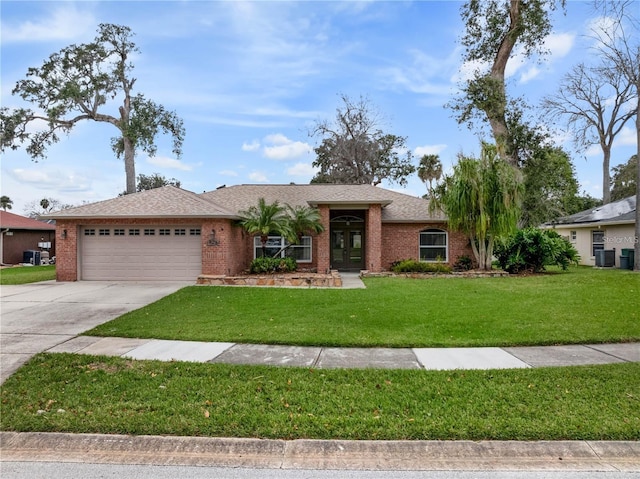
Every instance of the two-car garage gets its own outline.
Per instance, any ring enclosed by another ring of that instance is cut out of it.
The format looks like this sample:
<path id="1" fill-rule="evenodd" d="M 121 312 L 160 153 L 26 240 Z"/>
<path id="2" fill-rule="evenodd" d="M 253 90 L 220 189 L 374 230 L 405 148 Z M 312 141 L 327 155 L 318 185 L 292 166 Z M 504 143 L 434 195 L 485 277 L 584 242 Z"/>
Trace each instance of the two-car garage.
<path id="1" fill-rule="evenodd" d="M 79 230 L 78 253 L 80 280 L 151 280 L 155 281 L 170 280 L 194 280 L 202 273 L 202 251 L 201 230 L 199 225 L 82 225 Z"/>

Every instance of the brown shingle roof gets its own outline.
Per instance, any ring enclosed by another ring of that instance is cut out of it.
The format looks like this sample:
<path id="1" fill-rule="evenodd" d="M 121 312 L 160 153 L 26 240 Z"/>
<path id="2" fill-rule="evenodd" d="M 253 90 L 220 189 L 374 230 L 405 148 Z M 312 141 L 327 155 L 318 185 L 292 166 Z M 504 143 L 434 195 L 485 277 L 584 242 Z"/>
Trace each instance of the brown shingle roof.
<path id="1" fill-rule="evenodd" d="M 321 204 L 342 205 L 356 208 L 376 204 L 382 205 L 382 222 L 421 222 L 444 221 L 444 216 L 438 212 L 430 215 L 427 200 L 369 185 L 334 185 L 324 184 L 302 185 L 288 184 L 290 185 L 240 185 L 220 188 L 200 195 L 172 186 L 168 186 L 68 209 L 47 215 L 48 218 L 62 218 L 171 217 L 203 217 L 238 218 L 240 212 L 256 205 L 261 197 L 268 203 L 278 202 L 295 206 L 316 206 Z"/>
<path id="2" fill-rule="evenodd" d="M 38 230 L 55 230 L 55 225 L 11 213 L 4 211 L 0 211 L 0 228 L 5 229 Z"/>
<path id="3" fill-rule="evenodd" d="M 48 218 L 90 218 L 113 217 L 145 217 L 149 218 L 158 217 L 235 217 L 233 212 L 220 207 L 195 193 L 172 186 L 163 187 L 122 196 L 108 200 L 67 209 L 47 215 Z"/>
<path id="4" fill-rule="evenodd" d="M 214 203 L 236 212 L 247 209 L 257 204 L 259 198 L 264 198 L 267 203 L 271 203 L 277 200 L 282 204 L 287 203 L 293 206 L 315 206 L 322 204 L 353 206 L 375 204 L 383 205 L 382 218 L 383 222 L 413 222 L 444 221 L 444 216 L 439 211 L 429 214 L 429 202 L 424 199 L 369 185 L 348 185 L 318 184 L 300 185 L 291 184 L 287 185 L 240 185 L 222 188 L 199 195 Z"/>

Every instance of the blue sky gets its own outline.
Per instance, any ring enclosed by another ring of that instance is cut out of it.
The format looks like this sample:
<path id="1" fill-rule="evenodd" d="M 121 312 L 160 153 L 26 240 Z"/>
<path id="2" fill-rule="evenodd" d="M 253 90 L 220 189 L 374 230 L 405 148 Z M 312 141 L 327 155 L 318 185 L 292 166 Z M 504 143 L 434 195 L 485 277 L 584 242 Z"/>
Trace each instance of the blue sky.
<path id="1" fill-rule="evenodd" d="M 149 158 L 142 153 L 136 158 L 137 173 L 157 173 L 180 180 L 183 188 L 199 193 L 220 186 L 247 183 L 308 183 L 312 176 L 313 147 L 320 141 L 307 133 L 316 121 L 333 118 L 342 93 L 354 99 L 365 95 L 383 116 L 382 129 L 405 137 L 417 163 L 423 153 L 437 153 L 448 170 L 460 152 L 470 155 L 478 153 L 480 137 L 457 123 L 444 105 L 454 96 L 468 66 L 462 65 L 460 1 L 309 1 L 287 2 L 188 1 L 36 2 L 1 1 L 1 105 L 11 107 L 24 106 L 10 91 L 30 66 L 40 66 L 49 55 L 70 44 L 92 41 L 99 23 L 113 23 L 130 26 L 140 53 L 134 56 L 136 91 L 176 112 L 184 121 L 186 132 L 182 159 L 173 158 L 169 138 L 160 138 L 157 157 Z M 48 196 L 73 205 L 110 198 L 125 190 L 124 165 L 111 151 L 109 139 L 118 132 L 113 126 L 101 123 L 83 123 L 49 150 L 47 159 L 34 163 L 24 151 L 6 152 L 2 158 L 1 194 L 10 196 L 19 215 L 28 203 Z M 508 69 L 510 92 L 536 105 L 544 94 L 552 92 L 562 76 L 580 61 L 594 58 L 587 35 L 591 24 L 597 19 L 590 1 L 568 1 L 566 14 L 553 13 L 554 32 L 545 42 L 551 53 L 542 59 L 512 60 Z M 572 153 L 582 190 L 601 198 L 601 154 L 597 148 L 582 154 Z M 636 150 L 631 122 L 613 147 L 612 167 L 627 160 Z M 406 188 L 387 184 L 383 186 L 414 195 L 425 194 L 425 186 L 414 175 Z M 557 144 L 573 152 L 570 138 L 560 135 Z"/>

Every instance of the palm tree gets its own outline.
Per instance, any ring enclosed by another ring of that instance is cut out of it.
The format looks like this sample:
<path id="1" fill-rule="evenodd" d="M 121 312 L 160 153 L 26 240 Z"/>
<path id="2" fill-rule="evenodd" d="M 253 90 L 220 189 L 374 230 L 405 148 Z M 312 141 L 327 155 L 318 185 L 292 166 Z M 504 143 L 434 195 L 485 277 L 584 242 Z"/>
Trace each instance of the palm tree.
<path id="1" fill-rule="evenodd" d="M 300 205 L 293 207 L 287 204 L 286 208 L 289 218 L 289 225 L 294 236 L 291 238 L 287 238 L 292 242 L 299 243 L 302 237 L 307 233 L 320 233 L 325 230 L 321 222 L 321 217 L 319 211 L 315 208 L 308 207 Z"/>
<path id="2" fill-rule="evenodd" d="M 447 216 L 450 228 L 461 231 L 469 237 L 473 252 L 481 269 L 490 270 L 492 266 L 493 247 L 496 239 L 509 234 L 516 229 L 520 213 L 520 206 L 524 188 L 519 171 L 498 157 L 496 146 L 484 144 L 482 150 L 480 159 L 461 157 L 451 176 L 446 176 L 443 182 L 432 193 L 431 209 L 442 208 Z"/>
<path id="3" fill-rule="evenodd" d="M 3 194 L 0 198 L 0 207 L 5 211 L 7 211 L 7 209 L 11 210 L 12 208 L 13 201 L 8 196 L 4 195 Z"/>
<path id="4" fill-rule="evenodd" d="M 435 179 L 436 183 L 441 177 L 443 172 L 441 163 L 439 159 L 439 156 L 434 154 L 430 155 L 424 154 L 421 159 L 417 170 L 418 178 L 426 184 L 428 181 L 428 189 L 431 193 L 433 189 L 432 183 Z"/>
<path id="5" fill-rule="evenodd" d="M 291 238 L 294 234 L 291 229 L 289 219 L 285 207 L 280 205 L 277 200 L 271 204 L 267 204 L 264 198 L 260 198 L 257 206 L 253 206 L 248 209 L 239 212 L 241 218 L 240 223 L 247 232 L 252 235 L 259 235 L 262 245 L 262 256 L 266 257 L 266 249 L 269 233 L 277 234 L 286 238 Z"/>

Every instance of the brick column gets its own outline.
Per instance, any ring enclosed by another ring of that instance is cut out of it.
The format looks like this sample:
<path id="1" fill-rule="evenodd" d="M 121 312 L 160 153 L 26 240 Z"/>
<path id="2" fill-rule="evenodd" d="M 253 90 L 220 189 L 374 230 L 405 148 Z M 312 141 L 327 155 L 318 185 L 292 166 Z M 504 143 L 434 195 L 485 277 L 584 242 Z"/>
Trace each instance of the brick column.
<path id="1" fill-rule="evenodd" d="M 226 275 L 229 271 L 229 258 L 228 258 L 230 247 L 229 236 L 231 228 L 226 221 L 220 221 L 213 220 L 209 221 L 204 221 L 201 228 L 202 242 L 202 268 L 201 273 L 208 275 Z"/>
<path id="2" fill-rule="evenodd" d="M 330 210 L 328 205 L 319 205 L 318 208 L 321 218 L 321 222 L 325 229 L 323 232 L 318 234 L 315 239 L 317 243 L 317 269 L 319 273 L 324 273 L 330 269 Z"/>
<path id="3" fill-rule="evenodd" d="M 78 234 L 79 226 L 74 222 L 62 221 L 58 220 L 56 226 L 56 277 L 57 281 L 78 281 Z"/>
<path id="4" fill-rule="evenodd" d="M 371 272 L 380 272 L 382 268 L 382 232 L 381 211 L 382 209 L 380 204 L 371 204 L 366 216 L 366 239 L 365 268 Z"/>

